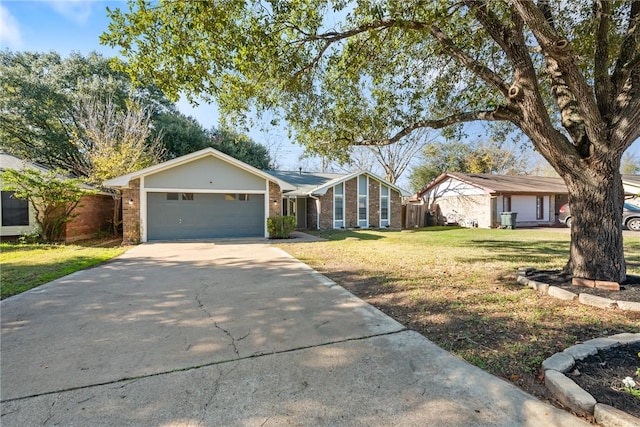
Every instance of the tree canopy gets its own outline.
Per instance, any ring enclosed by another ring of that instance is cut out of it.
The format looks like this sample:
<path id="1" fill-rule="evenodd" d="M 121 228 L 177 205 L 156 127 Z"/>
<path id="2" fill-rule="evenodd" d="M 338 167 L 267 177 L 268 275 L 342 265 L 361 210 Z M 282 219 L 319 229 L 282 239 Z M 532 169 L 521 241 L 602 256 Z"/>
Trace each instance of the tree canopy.
<path id="1" fill-rule="evenodd" d="M 626 278 L 621 229 L 623 190 L 619 171 L 621 155 L 640 135 L 640 24 L 640 1 L 491 0 L 365 1 L 326 0 L 252 1 L 239 0 L 197 1 L 178 0 L 154 2 L 139 0 L 129 2 L 129 11 L 111 10 L 111 23 L 101 42 L 120 49 L 128 62 L 120 67 L 139 81 L 152 81 L 175 99 L 180 93 L 217 101 L 224 116 L 233 123 L 246 124 L 247 111 L 274 111 L 287 120 L 294 138 L 317 153 L 345 156 L 349 145 L 384 145 L 394 143 L 420 128 L 445 128 L 479 120 L 505 123 L 520 130 L 566 181 L 573 213 L 571 255 L 567 268 L 576 276 L 621 281 Z"/>
<path id="2" fill-rule="evenodd" d="M 181 114 L 170 100 L 153 84 L 134 86 L 128 74 L 111 69 L 110 59 L 95 53 L 84 56 L 74 53 L 65 58 L 54 52 L 44 53 L 0 51 L 0 147 L 8 152 L 35 161 L 51 168 L 60 168 L 81 177 L 88 177 L 93 181 L 147 165 L 151 162 L 163 161 L 211 146 L 259 168 L 267 168 L 270 162 L 268 151 L 262 146 L 241 135 L 215 130 L 207 131 L 194 119 Z M 133 133 L 141 133 L 143 139 L 132 137 Z"/>

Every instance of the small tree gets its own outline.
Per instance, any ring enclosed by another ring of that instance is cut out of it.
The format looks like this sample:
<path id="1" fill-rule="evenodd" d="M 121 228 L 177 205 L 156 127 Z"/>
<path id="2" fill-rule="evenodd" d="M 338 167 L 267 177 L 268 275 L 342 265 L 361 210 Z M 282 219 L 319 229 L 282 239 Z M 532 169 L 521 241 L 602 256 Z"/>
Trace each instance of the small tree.
<path id="1" fill-rule="evenodd" d="M 32 169 L 27 169 L 20 171 L 12 169 L 7 169 L 0 175 L 2 179 L 2 189 L 6 191 L 13 191 L 16 198 L 28 200 L 36 214 L 36 221 L 40 229 L 41 237 L 47 241 L 61 241 L 64 231 L 64 225 L 76 216 L 72 212 L 78 205 L 83 196 L 94 192 L 80 187 L 81 180 L 73 178 L 67 178 L 58 170 L 43 172 Z"/>

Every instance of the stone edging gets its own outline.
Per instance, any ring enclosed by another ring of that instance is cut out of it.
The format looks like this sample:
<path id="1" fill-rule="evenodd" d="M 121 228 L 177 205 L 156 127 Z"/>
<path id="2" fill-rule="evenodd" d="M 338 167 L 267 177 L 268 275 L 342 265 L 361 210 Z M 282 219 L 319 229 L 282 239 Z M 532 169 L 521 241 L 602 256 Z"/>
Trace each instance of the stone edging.
<path id="1" fill-rule="evenodd" d="M 617 300 L 606 298 L 585 293 L 576 294 L 561 288 L 526 278 L 536 269 L 529 267 L 522 267 L 517 270 L 517 282 L 521 284 L 559 299 L 572 301 L 577 299 L 579 303 L 605 309 L 616 308 L 627 311 L 640 312 L 640 302 Z"/>
<path id="2" fill-rule="evenodd" d="M 631 427 L 640 425 L 640 419 L 622 411 L 596 401 L 594 397 L 563 374 L 572 370 L 575 365 L 576 360 L 581 360 L 602 350 L 625 344 L 633 344 L 640 341 L 640 333 L 622 333 L 607 337 L 592 339 L 581 344 L 577 344 L 551 356 L 541 364 L 544 371 L 544 383 L 553 396 L 577 414 L 589 417 L 594 416 L 596 422 L 603 427 Z"/>

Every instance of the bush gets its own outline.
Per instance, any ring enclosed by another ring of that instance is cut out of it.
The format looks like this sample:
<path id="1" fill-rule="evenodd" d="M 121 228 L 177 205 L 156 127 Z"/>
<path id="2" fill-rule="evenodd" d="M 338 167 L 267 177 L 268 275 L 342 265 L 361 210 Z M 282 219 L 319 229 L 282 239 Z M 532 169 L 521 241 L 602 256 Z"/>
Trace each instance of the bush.
<path id="1" fill-rule="evenodd" d="M 267 228 L 270 238 L 276 238 L 281 239 L 288 238 L 291 232 L 294 231 L 296 224 L 296 218 L 292 216 L 276 216 L 274 217 L 269 217 L 267 220 Z"/>

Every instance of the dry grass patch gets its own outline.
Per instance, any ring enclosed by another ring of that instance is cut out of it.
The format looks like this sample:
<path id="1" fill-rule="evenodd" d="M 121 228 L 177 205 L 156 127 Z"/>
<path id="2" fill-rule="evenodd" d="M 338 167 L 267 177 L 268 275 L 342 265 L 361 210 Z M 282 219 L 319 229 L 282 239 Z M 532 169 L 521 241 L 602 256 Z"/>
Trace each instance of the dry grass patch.
<path id="1" fill-rule="evenodd" d="M 487 230 L 432 227 L 412 233 L 387 231 L 329 232 L 321 234 L 330 241 L 280 246 L 285 250 L 413 330 L 418 331 L 439 345 L 491 373 L 504 378 L 541 397 L 546 393 L 540 379 L 540 364 L 546 357 L 571 345 L 596 337 L 622 332 L 640 332 L 640 314 L 614 310 L 606 311 L 544 296 L 515 282 L 515 270 L 523 265 L 543 269 L 562 268 L 568 256 L 570 235 L 553 231 L 525 230 Z M 624 238 L 630 274 L 640 274 L 640 238 Z M 347 237 L 359 237 L 359 241 L 343 240 Z"/>

